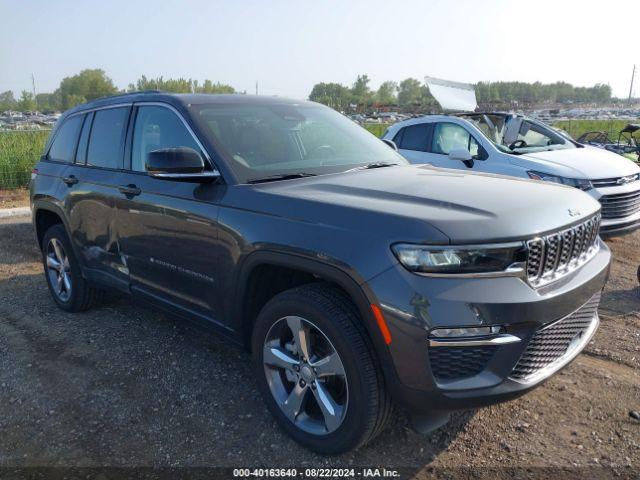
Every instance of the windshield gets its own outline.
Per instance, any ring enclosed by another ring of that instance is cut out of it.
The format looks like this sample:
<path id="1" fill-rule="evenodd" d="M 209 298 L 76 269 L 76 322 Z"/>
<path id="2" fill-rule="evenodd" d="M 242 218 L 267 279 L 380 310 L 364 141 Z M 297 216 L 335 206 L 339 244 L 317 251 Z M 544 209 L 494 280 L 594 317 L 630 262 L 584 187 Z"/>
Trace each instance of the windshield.
<path id="1" fill-rule="evenodd" d="M 470 121 L 492 142 L 502 151 L 510 153 L 526 153 L 560 149 L 576 148 L 574 144 L 554 130 L 540 122 L 528 118 L 510 114 L 475 114 L 463 116 Z"/>
<path id="2" fill-rule="evenodd" d="M 212 142 L 219 148 L 241 183 L 253 182 L 268 177 L 314 175 L 341 172 L 372 163 L 381 164 L 407 164 L 406 160 L 372 134 L 334 110 L 320 105 L 277 102 L 270 104 L 239 104 L 219 104 L 193 105 L 194 116 Z"/>

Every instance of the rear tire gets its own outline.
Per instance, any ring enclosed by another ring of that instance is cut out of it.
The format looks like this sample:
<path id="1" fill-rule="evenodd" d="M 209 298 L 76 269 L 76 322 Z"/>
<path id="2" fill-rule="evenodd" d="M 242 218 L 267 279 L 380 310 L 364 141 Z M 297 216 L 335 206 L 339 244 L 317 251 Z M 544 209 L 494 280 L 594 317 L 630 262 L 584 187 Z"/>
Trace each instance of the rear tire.
<path id="1" fill-rule="evenodd" d="M 266 304 L 258 316 L 252 334 L 252 349 L 258 386 L 269 409 L 278 423 L 293 439 L 313 451 L 324 454 L 338 454 L 360 447 L 368 442 L 384 429 L 392 411 L 390 398 L 384 386 L 382 374 L 369 339 L 355 308 L 346 295 L 328 284 L 317 283 L 300 286 L 278 294 Z M 305 343 L 305 338 L 309 339 L 306 347 L 298 347 Z"/>
<path id="2" fill-rule="evenodd" d="M 82 276 L 80 268 L 63 225 L 58 224 L 52 226 L 46 231 L 42 243 L 42 254 L 46 281 L 51 294 L 58 307 L 69 312 L 78 312 L 86 310 L 98 303 L 103 295 L 102 291 L 90 285 Z"/>

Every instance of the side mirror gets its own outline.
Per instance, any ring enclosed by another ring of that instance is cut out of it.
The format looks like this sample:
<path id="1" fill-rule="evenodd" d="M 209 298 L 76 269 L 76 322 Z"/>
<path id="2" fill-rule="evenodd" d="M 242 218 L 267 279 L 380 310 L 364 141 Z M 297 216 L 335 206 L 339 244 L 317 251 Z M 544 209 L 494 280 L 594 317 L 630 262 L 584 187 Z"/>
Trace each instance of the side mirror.
<path id="1" fill-rule="evenodd" d="M 397 152 L 398 151 L 398 147 L 397 146 L 393 140 L 385 139 L 381 139 L 382 141 L 395 151 Z"/>
<path id="2" fill-rule="evenodd" d="M 450 151 L 448 156 L 450 160 L 455 160 L 459 161 L 468 162 L 474 160 L 469 150 L 465 148 L 455 148 Z"/>
<path id="3" fill-rule="evenodd" d="M 199 153 L 191 148 L 183 147 L 160 149 L 152 151 L 148 154 L 146 162 L 146 169 L 150 176 L 161 179 L 191 181 L 200 181 L 219 177 L 219 173 L 215 171 L 205 171 L 205 164 L 203 159 Z"/>

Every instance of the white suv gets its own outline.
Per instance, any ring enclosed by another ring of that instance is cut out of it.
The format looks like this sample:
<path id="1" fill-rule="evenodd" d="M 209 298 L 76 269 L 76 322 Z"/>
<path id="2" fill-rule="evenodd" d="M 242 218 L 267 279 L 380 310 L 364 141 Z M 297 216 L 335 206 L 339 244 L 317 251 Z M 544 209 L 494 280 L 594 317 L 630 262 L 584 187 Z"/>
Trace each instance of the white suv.
<path id="1" fill-rule="evenodd" d="M 567 138 L 541 122 L 520 115 L 503 113 L 469 113 L 456 115 L 433 115 L 396 123 L 385 132 L 383 139 L 393 141 L 402 155 L 412 163 L 427 163 L 435 166 L 549 181 L 572 186 L 583 190 L 602 203 L 601 234 L 610 236 L 625 233 L 640 227 L 640 168 L 631 161 L 611 152 L 577 143 Z"/>

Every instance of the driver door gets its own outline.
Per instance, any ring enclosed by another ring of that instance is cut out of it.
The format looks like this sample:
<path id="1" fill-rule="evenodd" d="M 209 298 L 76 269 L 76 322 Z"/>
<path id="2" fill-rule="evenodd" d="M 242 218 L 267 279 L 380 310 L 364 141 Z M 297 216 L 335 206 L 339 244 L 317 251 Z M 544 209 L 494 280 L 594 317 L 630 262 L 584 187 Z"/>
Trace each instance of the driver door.
<path id="1" fill-rule="evenodd" d="M 430 147 L 429 160 L 428 162 L 438 167 L 480 171 L 485 171 L 486 163 L 484 160 L 486 153 L 477 140 L 462 126 L 458 124 L 450 122 L 438 122 L 434 124 Z M 449 153 L 455 149 L 461 148 L 466 149 L 471 153 L 473 160 L 473 165 L 449 158 Z"/>
<path id="2" fill-rule="evenodd" d="M 116 201 L 116 214 L 119 243 L 129 271 L 132 290 L 134 294 L 216 323 L 222 324 L 222 316 L 218 285 L 217 253 L 218 249 L 218 200 L 223 186 L 213 183 L 202 183 L 154 178 L 146 173 L 146 157 L 152 150 L 180 147 L 189 147 L 204 155 L 202 147 L 177 112 L 168 106 L 137 104 L 135 111 L 135 120 L 130 130 L 131 144 L 125 164 L 127 172 L 122 176 L 125 189 Z"/>

